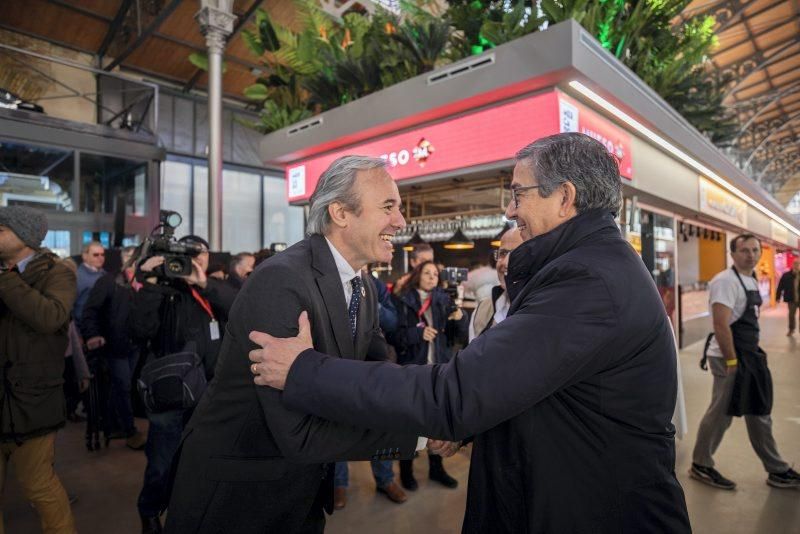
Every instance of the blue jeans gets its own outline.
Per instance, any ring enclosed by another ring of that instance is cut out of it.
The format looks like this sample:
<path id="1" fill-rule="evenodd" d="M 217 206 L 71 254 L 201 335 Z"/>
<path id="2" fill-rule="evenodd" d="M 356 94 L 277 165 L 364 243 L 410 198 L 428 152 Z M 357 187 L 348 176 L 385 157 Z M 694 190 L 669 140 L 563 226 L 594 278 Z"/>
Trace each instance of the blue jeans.
<path id="1" fill-rule="evenodd" d="M 134 353 L 126 358 L 110 357 L 106 359 L 109 371 L 110 385 L 108 412 L 110 422 L 127 436 L 131 435 L 136 432 L 131 401 L 132 378 L 138 359 L 138 354 Z"/>
<path id="2" fill-rule="evenodd" d="M 394 476 L 391 459 L 382 461 L 371 461 L 371 467 L 378 488 L 382 488 L 393 482 Z M 334 482 L 334 486 L 338 488 L 343 487 L 347 487 L 349 483 L 349 471 L 347 462 L 337 462 L 335 466 Z"/>
<path id="3" fill-rule="evenodd" d="M 144 477 L 144 483 L 138 499 L 138 507 L 140 515 L 146 517 L 156 517 L 168 506 L 170 480 L 172 461 L 179 446 L 184 426 L 191 411 L 172 411 L 155 414 L 148 412 L 148 419 L 150 423 L 145 450 L 147 461 Z"/>

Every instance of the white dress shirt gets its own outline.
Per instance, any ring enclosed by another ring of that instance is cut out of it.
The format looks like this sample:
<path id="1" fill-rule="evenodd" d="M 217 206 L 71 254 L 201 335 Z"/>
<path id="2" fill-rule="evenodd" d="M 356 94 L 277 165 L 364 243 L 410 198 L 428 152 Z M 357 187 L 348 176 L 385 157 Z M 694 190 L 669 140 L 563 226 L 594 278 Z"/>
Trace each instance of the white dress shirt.
<path id="1" fill-rule="evenodd" d="M 334 259 L 340 278 L 343 287 L 345 299 L 347 306 L 348 311 L 352 297 L 352 279 L 360 275 L 352 267 L 326 236 L 326 241 L 330 249 Z"/>
<path id="2" fill-rule="evenodd" d="M 359 275 L 336 248 L 326 236 L 325 238 L 333 256 L 341 281 L 347 306 L 348 311 L 352 297 L 352 286 L 351 282 L 353 278 Z M 419 437 L 416 449 L 418 451 L 426 448 L 428 439 L 424 437 Z"/>
<path id="3" fill-rule="evenodd" d="M 495 304 L 494 324 L 500 324 L 507 316 L 510 307 L 510 303 L 507 298 L 506 293 L 507 292 L 503 292 L 498 298 Z"/>

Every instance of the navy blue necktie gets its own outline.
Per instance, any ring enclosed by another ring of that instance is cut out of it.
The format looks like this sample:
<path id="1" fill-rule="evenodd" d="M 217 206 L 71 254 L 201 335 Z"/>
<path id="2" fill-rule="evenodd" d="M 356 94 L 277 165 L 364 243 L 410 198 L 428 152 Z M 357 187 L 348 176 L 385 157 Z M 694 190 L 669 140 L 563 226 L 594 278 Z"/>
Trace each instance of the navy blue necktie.
<path id="1" fill-rule="evenodd" d="M 352 295 L 348 311 L 352 337 L 355 338 L 356 334 L 358 312 L 360 301 L 362 297 L 362 280 L 360 276 L 356 276 L 351 281 L 352 291 Z"/>

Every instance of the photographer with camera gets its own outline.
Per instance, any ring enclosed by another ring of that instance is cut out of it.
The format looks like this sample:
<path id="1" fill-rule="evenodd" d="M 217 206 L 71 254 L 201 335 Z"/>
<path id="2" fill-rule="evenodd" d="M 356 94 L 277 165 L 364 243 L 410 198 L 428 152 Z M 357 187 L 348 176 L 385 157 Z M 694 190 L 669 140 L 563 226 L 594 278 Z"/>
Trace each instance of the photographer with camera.
<path id="1" fill-rule="evenodd" d="M 415 364 L 420 365 L 449 362 L 452 354 L 449 341 L 456 337 L 466 335 L 468 324 L 466 316 L 460 308 L 456 306 L 448 292 L 439 287 L 439 270 L 433 261 L 424 261 L 415 267 L 401 293 L 393 297 L 398 311 L 398 327 L 394 333 L 390 334 L 390 341 L 397 351 L 397 363 L 401 365 Z M 456 488 L 459 482 L 446 473 L 443 467 L 441 456 L 429 454 L 429 478 L 449 488 Z M 417 489 L 418 485 L 413 475 L 413 460 L 400 460 L 401 481 L 404 488 L 412 491 Z"/>
<path id="2" fill-rule="evenodd" d="M 209 244 L 202 238 L 190 235 L 174 241 L 172 233 L 181 220 L 174 213 L 162 213 L 163 233 L 144 242 L 136 270 L 136 279 L 143 284 L 140 290 L 133 293 L 129 318 L 131 333 L 147 346 L 147 362 L 137 383 L 145 404 L 150 425 L 145 449 L 147 460 L 144 482 L 138 501 L 143 533 L 161 532 L 160 515 L 167 505 L 171 463 L 179 445 L 184 426 L 213 374 L 230 308 L 236 295 L 224 282 L 206 276 L 209 259 Z"/>

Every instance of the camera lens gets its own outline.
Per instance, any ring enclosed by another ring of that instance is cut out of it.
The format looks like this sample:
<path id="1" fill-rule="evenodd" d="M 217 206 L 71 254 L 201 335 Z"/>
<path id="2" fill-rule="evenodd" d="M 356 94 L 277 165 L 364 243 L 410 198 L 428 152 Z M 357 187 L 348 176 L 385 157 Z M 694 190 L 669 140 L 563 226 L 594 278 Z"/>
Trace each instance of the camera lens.
<path id="1" fill-rule="evenodd" d="M 167 263 L 167 268 L 170 273 L 180 275 L 183 271 L 183 263 L 179 260 L 172 260 Z"/>

